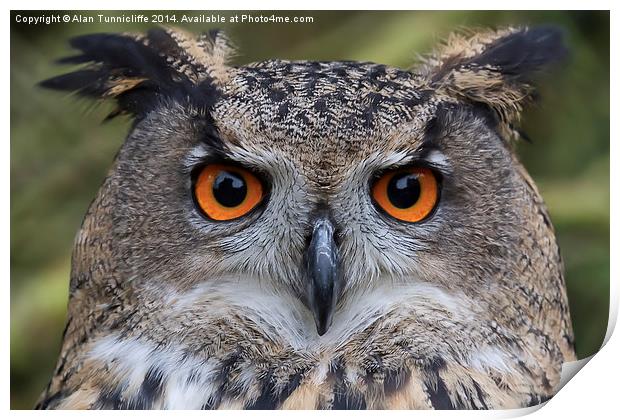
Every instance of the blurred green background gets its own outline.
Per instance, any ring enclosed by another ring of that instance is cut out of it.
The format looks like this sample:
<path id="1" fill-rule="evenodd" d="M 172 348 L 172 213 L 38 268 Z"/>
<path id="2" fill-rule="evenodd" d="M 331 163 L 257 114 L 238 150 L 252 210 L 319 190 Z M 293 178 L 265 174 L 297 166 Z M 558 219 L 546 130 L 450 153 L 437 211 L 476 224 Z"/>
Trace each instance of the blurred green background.
<path id="1" fill-rule="evenodd" d="M 546 23 L 556 24 L 565 29 L 572 56 L 564 69 L 545 79 L 540 92 L 543 100 L 524 115 L 524 129 L 534 144 L 520 143 L 518 152 L 537 183 L 549 207 L 563 255 L 578 354 L 581 359 L 598 351 L 606 332 L 609 303 L 609 24 L 609 12 L 312 12 L 277 12 L 283 16 L 313 16 L 314 23 L 294 24 L 221 24 L 240 48 L 236 63 L 276 58 L 327 60 L 347 59 L 379 62 L 409 68 L 418 53 L 429 51 L 433 44 L 455 28 Z M 137 31 L 149 28 L 150 24 L 59 24 L 31 26 L 15 23 L 16 14 L 36 16 L 41 12 L 11 12 L 11 74 L 10 78 L 11 168 L 11 408 L 29 408 L 46 385 L 58 355 L 66 308 L 72 242 L 84 215 L 129 128 L 129 120 L 118 119 L 100 125 L 111 105 L 97 107 L 88 101 L 36 88 L 36 82 L 64 71 L 52 61 L 71 53 L 66 42 L 71 36 L 93 32 Z M 197 33 L 215 26 L 205 24 L 179 25 Z M 86 15 L 118 15 L 122 12 L 82 12 Z M 235 12 L 217 13 L 228 17 Z"/>

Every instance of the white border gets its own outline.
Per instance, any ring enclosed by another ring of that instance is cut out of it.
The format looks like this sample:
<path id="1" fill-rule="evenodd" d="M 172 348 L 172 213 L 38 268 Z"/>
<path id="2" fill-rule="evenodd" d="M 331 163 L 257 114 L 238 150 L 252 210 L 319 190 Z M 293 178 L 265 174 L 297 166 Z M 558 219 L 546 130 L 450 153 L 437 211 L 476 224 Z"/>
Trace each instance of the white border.
<path id="1" fill-rule="evenodd" d="M 410 415 L 423 418 L 435 417 L 482 418 L 515 417 L 530 413 L 531 417 L 551 416 L 561 418 L 607 417 L 616 413 L 615 403 L 618 398 L 618 385 L 620 338 L 612 334 L 618 314 L 619 288 L 618 253 L 618 228 L 612 217 L 611 224 L 611 291 L 610 320 L 604 346 L 575 378 L 569 381 L 563 389 L 540 410 L 531 409 L 483 412 L 387 412 L 380 414 L 410 419 Z M 173 3 L 157 0 L 139 0 L 129 4 L 125 1 L 109 0 L 104 3 L 108 10 L 167 10 L 173 5 L 175 10 L 203 9 L 208 10 L 316 10 L 378 10 L 379 5 L 382 9 L 399 10 L 411 9 L 426 10 L 459 10 L 465 5 L 472 10 L 497 9 L 499 5 L 508 10 L 546 10 L 560 7 L 565 10 L 595 9 L 611 11 L 611 116 L 611 138 L 619 140 L 617 125 L 618 118 L 617 107 L 618 90 L 617 77 L 619 73 L 617 48 L 618 44 L 618 31 L 613 1 L 592 0 L 587 2 L 571 0 L 557 2 L 538 0 L 504 1 L 500 3 L 496 0 L 471 0 L 466 3 L 455 1 L 429 2 L 379 1 L 360 0 L 353 2 L 342 2 L 331 0 L 317 0 L 303 4 L 272 0 L 262 1 L 259 9 L 254 1 L 228 0 L 217 3 L 178 0 Z M 2 379 L 0 391 L 3 411 L 8 411 L 10 402 L 9 380 L 10 364 L 9 338 L 10 282 L 10 217 L 8 205 L 3 205 L 0 210 L 3 214 L 3 288 L 1 297 L 3 306 L 2 339 Z M 44 415 L 53 418 L 70 418 L 74 416 L 89 416 L 101 418 L 111 415 L 143 418 L 175 415 L 179 413 L 149 412 L 92 412 L 53 412 L 11 411 L 9 415 L 15 418 L 27 418 Z M 301 412 L 292 414 L 284 412 L 217 412 L 211 413 L 185 412 L 181 415 L 196 418 L 226 418 L 249 415 L 259 419 L 294 415 L 297 419 L 321 415 L 327 417 L 349 415 L 341 412 Z M 50 3 L 26 0 L 8 2 L 9 9 L 31 9 L 50 10 L 50 5 L 53 9 L 70 10 L 104 10 L 103 4 L 68 1 Z M 2 114 L 5 137 L 3 144 L 5 151 L 1 157 L 5 175 L 2 180 L 2 197 L 10 197 L 10 160 L 9 95 L 5 94 Z M 620 179 L 620 167 L 611 164 L 611 210 L 618 209 L 618 183 Z M 5 24 L 3 30 L 2 51 L 6 61 L 10 55 L 10 25 Z M 616 141 L 610 143 L 611 162 L 618 162 L 619 147 Z M 3 79 L 8 84 L 10 67 L 5 65 L 1 68 Z M 354 415 L 369 418 L 375 414 L 369 412 L 359 412 Z"/>

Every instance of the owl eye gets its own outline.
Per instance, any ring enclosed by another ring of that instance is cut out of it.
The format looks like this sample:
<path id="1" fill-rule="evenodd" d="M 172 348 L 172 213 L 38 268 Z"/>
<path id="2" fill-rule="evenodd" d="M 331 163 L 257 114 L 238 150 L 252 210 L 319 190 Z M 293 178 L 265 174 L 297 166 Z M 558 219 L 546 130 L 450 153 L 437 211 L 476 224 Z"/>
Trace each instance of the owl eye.
<path id="1" fill-rule="evenodd" d="M 222 164 L 210 164 L 202 168 L 196 180 L 194 187 L 194 194 L 196 201 L 203 212 L 211 219 L 221 221 L 236 219 L 248 213 L 260 203 L 264 195 L 262 182 L 249 171 L 234 165 Z"/>
<path id="2" fill-rule="evenodd" d="M 428 217 L 436 206 L 439 196 L 438 180 L 432 170 L 422 167 L 407 167 L 385 173 L 372 185 L 372 196 L 376 204 L 390 216 L 405 222 L 418 222 Z"/>

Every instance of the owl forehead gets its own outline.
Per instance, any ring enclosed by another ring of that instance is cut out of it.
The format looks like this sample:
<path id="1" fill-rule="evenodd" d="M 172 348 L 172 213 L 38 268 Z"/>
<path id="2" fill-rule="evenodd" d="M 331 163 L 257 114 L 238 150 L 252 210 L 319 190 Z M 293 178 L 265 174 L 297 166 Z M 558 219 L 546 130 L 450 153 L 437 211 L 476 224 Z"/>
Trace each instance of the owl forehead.
<path id="1" fill-rule="evenodd" d="M 422 126 L 430 119 L 436 106 L 432 90 L 425 88 L 422 79 L 414 73 L 379 64 L 344 61 L 326 62 L 272 60 L 235 68 L 228 82 L 222 90 L 222 96 L 213 109 L 213 115 L 219 129 L 226 132 L 240 141 L 265 142 L 298 147 L 311 144 L 325 150 L 334 147 L 346 153 L 362 145 L 367 146 L 374 140 L 384 140 L 387 135 L 405 127 Z"/>

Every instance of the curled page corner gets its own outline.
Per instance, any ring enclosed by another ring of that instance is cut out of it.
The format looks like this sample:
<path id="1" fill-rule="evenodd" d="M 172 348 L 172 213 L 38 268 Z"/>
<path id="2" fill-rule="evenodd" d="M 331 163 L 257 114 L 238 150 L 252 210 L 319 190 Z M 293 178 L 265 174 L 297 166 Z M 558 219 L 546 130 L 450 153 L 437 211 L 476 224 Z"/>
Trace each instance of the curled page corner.
<path id="1" fill-rule="evenodd" d="M 569 362 L 565 362 L 562 367 L 560 382 L 560 384 L 556 393 L 560 391 L 594 356 L 594 355 L 578 360 Z"/>

